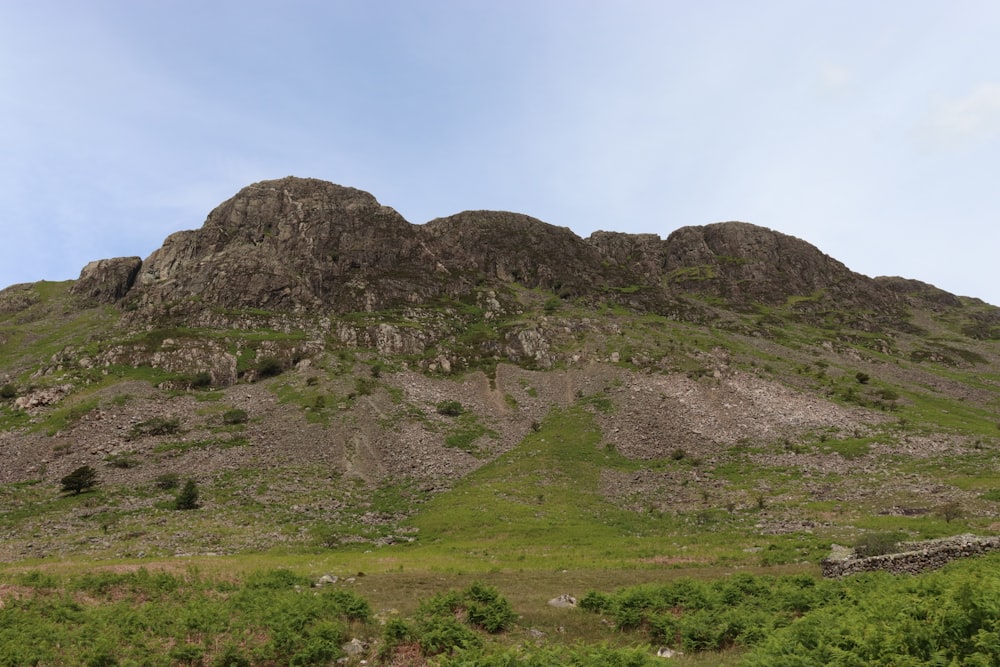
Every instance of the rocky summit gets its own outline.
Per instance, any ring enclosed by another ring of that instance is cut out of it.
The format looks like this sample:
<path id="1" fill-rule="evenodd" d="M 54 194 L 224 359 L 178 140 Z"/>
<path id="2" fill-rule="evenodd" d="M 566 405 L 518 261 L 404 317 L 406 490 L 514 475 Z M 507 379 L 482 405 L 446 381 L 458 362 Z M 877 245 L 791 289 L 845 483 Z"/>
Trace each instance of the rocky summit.
<path id="1" fill-rule="evenodd" d="M 250 185 L 211 212 L 201 229 L 174 233 L 145 261 L 129 258 L 97 261 L 84 269 L 74 291 L 99 302 L 118 303 L 153 320 L 175 312 L 194 312 L 209 304 L 226 309 L 261 309 L 274 312 L 339 314 L 420 305 L 440 298 L 464 298 L 486 285 L 498 290 L 513 284 L 554 291 L 561 299 L 575 298 L 598 302 L 616 294 L 619 301 L 654 311 L 667 308 L 688 293 L 717 295 L 733 306 L 746 307 L 753 303 L 778 304 L 793 296 L 812 296 L 818 301 L 893 312 L 907 303 L 905 297 L 920 298 L 922 290 L 902 291 L 852 272 L 804 241 L 754 225 L 732 222 L 678 229 L 665 240 L 656 236 L 597 232 L 587 239 L 525 215 L 492 211 L 469 211 L 414 226 L 368 193 L 322 181 L 289 177 Z"/>
<path id="2" fill-rule="evenodd" d="M 962 481 L 953 470 L 977 471 L 1000 439 L 1000 310 L 975 298 L 953 295 L 912 278 L 862 276 L 803 240 L 742 221 L 683 227 L 664 237 L 599 231 L 586 238 L 526 215 L 499 211 L 468 211 L 414 225 L 366 192 L 318 180 L 292 177 L 252 184 L 210 212 L 200 229 L 172 233 L 152 255 L 89 262 L 75 282 L 19 284 L 0 291 L 0 488 L 9 507 L 46 507 L 0 519 L 0 560 L 41 557 L 69 550 L 109 557 L 251 550 L 275 545 L 417 542 L 429 533 L 422 509 L 470 479 L 503 479 L 490 503 L 539 506 L 532 522 L 551 515 L 558 489 L 586 494 L 605 511 L 626 512 L 664 541 L 648 559 L 752 559 L 774 535 L 811 535 L 804 557 L 820 559 L 830 540 L 863 530 L 875 517 L 930 517 L 938 507 L 961 505 L 972 529 L 988 527 L 998 501 L 990 492 L 991 476 Z M 723 520 L 733 539 L 694 557 L 661 527 Z M 85 465 L 97 470 L 102 490 L 89 507 L 59 502 L 58 481 Z M 194 522 L 163 504 L 178 474 L 201 484 L 201 520 Z M 547 466 L 526 482 L 514 465 L 529 458 Z M 548 451 L 570 433 L 570 447 Z"/>

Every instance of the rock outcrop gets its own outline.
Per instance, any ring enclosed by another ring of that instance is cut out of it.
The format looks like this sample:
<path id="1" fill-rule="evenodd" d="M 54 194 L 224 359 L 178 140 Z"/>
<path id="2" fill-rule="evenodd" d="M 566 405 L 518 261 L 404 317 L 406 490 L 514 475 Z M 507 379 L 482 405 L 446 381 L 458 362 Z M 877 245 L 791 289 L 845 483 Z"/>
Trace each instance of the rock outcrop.
<path id="1" fill-rule="evenodd" d="M 415 229 L 394 210 L 379 204 L 369 193 L 312 179 L 287 178 L 253 184 L 212 211 L 201 230 L 174 233 L 144 263 L 135 289 L 130 296 L 140 308 L 184 303 L 193 299 L 228 309 L 261 309 L 284 312 L 373 310 L 422 292 L 421 285 L 432 281 L 433 273 L 411 270 L 428 262 Z"/>
<path id="2" fill-rule="evenodd" d="M 73 293 L 86 299 L 102 303 L 110 303 L 118 300 L 125 296 L 133 285 L 142 265 L 142 260 L 138 257 L 123 257 L 90 262 L 82 269 L 79 277 L 72 287 Z"/>
<path id="3" fill-rule="evenodd" d="M 538 287 L 554 291 L 565 297 L 585 296 L 614 283 L 617 276 L 602 266 L 602 256 L 598 249 L 586 243 L 568 228 L 554 226 L 524 215 L 492 211 L 469 211 L 449 217 L 436 219 L 426 224 L 422 229 L 428 236 L 439 266 L 446 275 L 468 287 L 483 281 L 505 283 L 517 282 L 532 288 Z"/>
<path id="4" fill-rule="evenodd" d="M 825 296 L 835 296 L 841 305 L 866 303 L 870 306 L 892 307 L 898 301 L 892 293 L 871 279 L 851 271 L 844 265 L 800 239 L 748 223 L 729 222 L 703 226 L 684 227 L 673 232 L 666 241 L 666 267 L 668 280 L 675 289 L 711 293 L 739 306 L 746 306 L 752 303 L 783 305 L 790 296 L 818 300 Z"/>
<path id="5" fill-rule="evenodd" d="M 709 295 L 738 310 L 757 304 L 784 305 L 794 301 L 796 311 L 822 318 L 829 310 L 865 312 L 861 319 L 898 322 L 914 295 L 954 307 L 947 293 L 890 280 L 875 280 L 853 272 L 805 241 L 748 223 L 730 222 L 677 229 L 665 240 L 656 235 L 597 232 L 585 240 L 570 231 L 524 215 L 497 211 L 468 211 L 415 226 L 366 192 L 314 179 L 290 177 L 251 184 L 211 212 L 201 229 L 174 233 L 144 263 L 135 258 L 96 261 L 84 268 L 74 292 L 106 304 L 123 300 L 135 318 L 150 320 L 185 317 L 200 312 L 245 314 L 250 311 L 315 315 L 361 312 L 426 305 L 442 299 L 466 299 L 485 287 L 493 289 L 498 303 L 504 301 L 504 287 L 516 284 L 594 303 L 610 301 L 653 312 L 670 313 L 685 297 Z M 855 319 L 850 324 L 863 329 L 875 326 Z"/>
<path id="6" fill-rule="evenodd" d="M 666 269 L 666 259 L 667 243 L 656 234 L 633 234 L 605 231 L 596 231 L 587 238 L 587 242 L 597 248 L 604 262 L 610 262 L 618 266 L 630 268 L 643 278 L 646 284 L 658 284 Z"/>

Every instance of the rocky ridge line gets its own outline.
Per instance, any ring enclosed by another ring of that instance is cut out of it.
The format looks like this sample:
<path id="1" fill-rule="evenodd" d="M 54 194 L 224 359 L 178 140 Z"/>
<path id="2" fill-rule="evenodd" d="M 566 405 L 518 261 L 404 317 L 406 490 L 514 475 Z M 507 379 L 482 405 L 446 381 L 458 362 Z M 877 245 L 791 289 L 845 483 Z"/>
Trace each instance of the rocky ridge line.
<path id="1" fill-rule="evenodd" d="M 669 312 L 686 293 L 709 293 L 743 309 L 753 303 L 784 304 L 789 297 L 801 298 L 803 310 L 821 310 L 833 302 L 859 309 L 874 309 L 895 318 L 910 300 L 957 304 L 924 284 L 876 280 L 857 274 L 804 241 L 749 223 L 730 222 L 677 229 L 664 240 L 655 235 L 596 232 L 584 240 L 569 230 L 524 215 L 498 211 L 468 211 L 415 226 L 365 192 L 314 179 L 288 178 L 251 184 L 211 212 L 201 229 L 174 233 L 148 259 L 122 258 L 93 262 L 82 270 L 75 292 L 102 303 L 121 303 L 148 320 L 210 306 L 234 310 L 256 309 L 292 313 L 329 313 L 366 312 L 425 304 L 441 298 L 461 298 L 486 285 L 502 288 L 514 283 L 553 291 L 563 298 L 610 299 L 654 312 Z"/>

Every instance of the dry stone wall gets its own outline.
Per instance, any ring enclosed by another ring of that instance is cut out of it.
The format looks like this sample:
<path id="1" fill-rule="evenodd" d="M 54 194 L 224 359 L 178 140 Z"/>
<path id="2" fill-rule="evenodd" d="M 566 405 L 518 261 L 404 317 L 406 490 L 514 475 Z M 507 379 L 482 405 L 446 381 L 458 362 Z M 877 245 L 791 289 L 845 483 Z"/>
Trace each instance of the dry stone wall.
<path id="1" fill-rule="evenodd" d="M 1000 548 L 1000 536 L 983 537 L 966 534 L 952 537 L 920 542 L 908 542 L 901 545 L 903 550 L 896 553 L 860 558 L 855 556 L 853 550 L 835 546 L 832 554 L 822 562 L 823 577 L 840 577 L 863 572 L 884 571 L 899 574 L 914 574 L 939 568 L 956 559 L 978 556 Z"/>

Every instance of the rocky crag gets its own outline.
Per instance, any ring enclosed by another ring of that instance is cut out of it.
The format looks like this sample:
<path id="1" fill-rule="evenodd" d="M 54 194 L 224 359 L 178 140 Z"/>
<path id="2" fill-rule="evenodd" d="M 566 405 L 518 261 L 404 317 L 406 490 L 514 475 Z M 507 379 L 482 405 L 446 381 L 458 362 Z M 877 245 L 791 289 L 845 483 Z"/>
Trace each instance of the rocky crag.
<path id="1" fill-rule="evenodd" d="M 717 296 L 733 306 L 748 307 L 753 303 L 782 304 L 790 297 L 814 297 L 808 306 L 815 312 L 828 305 L 878 311 L 881 316 L 892 317 L 912 302 L 940 301 L 939 292 L 917 282 L 874 280 L 855 273 L 804 241 L 751 224 L 734 222 L 678 229 L 666 238 L 598 231 L 587 239 L 525 215 L 492 211 L 470 211 L 415 226 L 365 192 L 311 179 L 287 178 L 250 185 L 211 212 L 201 229 L 174 233 L 148 259 L 126 258 L 99 261 L 86 266 L 73 291 L 98 302 L 120 304 L 140 317 L 154 319 L 201 310 L 205 304 L 228 310 L 254 309 L 285 313 L 337 314 L 421 305 L 442 298 L 463 298 L 485 285 L 497 289 L 514 284 L 554 291 L 562 299 L 615 300 L 641 308 L 669 311 L 690 292 Z"/>
<path id="2" fill-rule="evenodd" d="M 803 241 L 750 223 L 731 222 L 679 229 L 665 238 L 597 231 L 587 239 L 525 215 L 492 211 L 470 211 L 415 226 L 365 192 L 317 180 L 292 177 L 250 185 L 211 212 L 201 229 L 174 233 L 149 257 L 100 260 L 84 268 L 72 291 L 92 305 L 113 305 L 125 312 L 124 323 L 133 327 L 179 325 L 220 329 L 266 328 L 307 332 L 312 340 L 335 338 L 348 345 L 377 349 L 380 353 L 421 355 L 436 345 L 445 349 L 425 365 L 456 370 L 470 366 L 470 359 L 446 344 L 471 310 L 481 311 L 489 321 L 508 323 L 472 356 L 549 367 L 566 360 L 558 331 L 546 330 L 545 322 L 515 323 L 518 315 L 532 309 L 531 295 L 545 293 L 549 312 L 564 302 L 595 308 L 612 305 L 700 324 L 740 326 L 750 335 L 768 335 L 768 308 L 784 308 L 799 321 L 866 332 L 914 330 L 911 309 L 964 309 L 958 298 L 915 280 L 866 278 Z M 182 350 L 159 349 L 151 359 L 148 350 L 125 346 L 105 351 L 100 361 L 106 364 L 152 363 L 179 372 L 200 366 L 210 368 L 214 384 L 230 384 L 238 378 L 235 355 L 227 355 L 213 342 L 187 340 Z M 1000 319 L 994 310 L 970 315 L 969 326 L 988 338 L 1000 330 Z M 732 313 L 759 313 L 754 326 L 736 322 Z M 309 346 L 284 352 L 289 358 L 312 354 Z M 575 327 L 586 329 L 593 323 L 577 321 Z"/>

